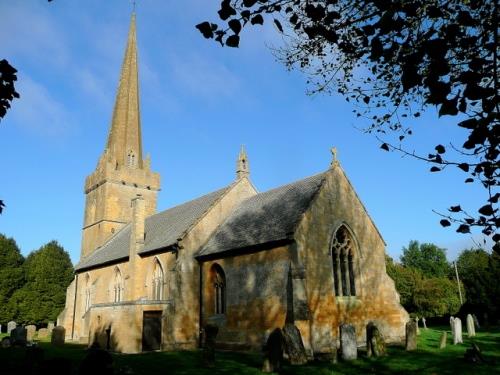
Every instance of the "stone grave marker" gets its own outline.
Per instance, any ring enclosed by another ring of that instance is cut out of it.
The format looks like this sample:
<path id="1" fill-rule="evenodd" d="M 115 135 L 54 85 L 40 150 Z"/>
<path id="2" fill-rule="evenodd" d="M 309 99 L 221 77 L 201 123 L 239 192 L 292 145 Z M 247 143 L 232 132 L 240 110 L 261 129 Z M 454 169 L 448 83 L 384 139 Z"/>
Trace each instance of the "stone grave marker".
<path id="1" fill-rule="evenodd" d="M 207 324 L 204 328 L 204 342 L 202 355 L 203 359 L 203 367 L 211 368 L 215 366 L 215 351 L 216 337 L 219 330 L 218 326 L 211 324 Z"/>
<path id="2" fill-rule="evenodd" d="M 350 324 L 341 324 L 340 327 L 340 344 L 341 358 L 346 361 L 353 360 L 357 359 L 357 349 L 356 334 L 354 325 Z"/>
<path id="3" fill-rule="evenodd" d="M 411 319 L 410 321 L 406 323 L 406 334 L 405 349 L 408 351 L 416 350 L 417 348 L 417 325 L 415 321 L 416 320 Z"/>
<path id="4" fill-rule="evenodd" d="M 419 317 L 417 317 L 419 316 L 415 317 L 416 327 L 416 331 L 417 335 L 420 335 L 419 322 Z"/>
<path id="5" fill-rule="evenodd" d="M 447 333 L 448 332 L 444 331 L 441 333 L 439 345 L 439 349 L 444 349 L 446 347 L 447 339 Z"/>
<path id="6" fill-rule="evenodd" d="M 268 338 L 265 346 L 264 361 L 262 369 L 262 372 L 266 373 L 279 372 L 281 368 L 283 360 L 283 349 L 284 341 L 282 332 L 280 328 L 276 328 L 276 329 L 272 331 Z"/>
<path id="7" fill-rule="evenodd" d="M 38 339 L 44 339 L 48 337 L 49 335 L 49 330 L 46 328 L 42 328 L 38 330 Z"/>
<path id="8" fill-rule="evenodd" d="M 61 346 L 64 344 L 65 340 L 65 328 L 62 326 L 55 326 L 52 332 L 51 340 L 51 344 L 55 346 Z"/>
<path id="9" fill-rule="evenodd" d="M 454 330 L 453 341 L 454 345 L 461 343 L 463 343 L 462 334 L 462 323 L 461 321 L 458 317 L 454 319 Z"/>
<path id="10" fill-rule="evenodd" d="M 294 324 L 290 323 L 286 323 L 282 331 L 283 335 L 284 343 L 284 347 L 285 351 L 288 355 L 289 360 L 292 365 L 301 365 L 307 363 L 307 359 L 305 349 L 300 332 Z"/>
<path id="11" fill-rule="evenodd" d="M 27 332 L 27 341 L 33 341 L 36 331 L 36 326 L 34 325 L 29 325 L 25 327 Z"/>
<path id="12" fill-rule="evenodd" d="M 4 348 L 9 348 L 11 345 L 11 341 L 10 337 L 4 337 L 1 341 L 1 347 Z"/>
<path id="13" fill-rule="evenodd" d="M 475 337 L 475 327 L 473 318 L 471 314 L 468 314 L 466 318 L 466 322 L 468 337 Z"/>
<path id="14" fill-rule="evenodd" d="M 13 345 L 26 346 L 27 340 L 27 332 L 26 328 L 22 326 L 17 327 L 11 331 L 10 336 L 12 344 Z"/>
<path id="15" fill-rule="evenodd" d="M 11 331 L 17 327 L 17 323 L 14 321 L 10 321 L 9 323 L 8 321 L 7 328 L 7 334 L 9 334 L 10 336 Z"/>
<path id="16" fill-rule="evenodd" d="M 385 355 L 385 342 L 382 335 L 377 326 L 373 322 L 369 322 L 366 328 L 366 335 L 367 343 L 366 341 L 367 351 L 367 356 L 369 357 L 373 356 L 378 357 Z"/>
<path id="17" fill-rule="evenodd" d="M 426 321 L 425 317 L 422 317 L 423 328 L 426 329 L 427 329 L 426 322 Z"/>

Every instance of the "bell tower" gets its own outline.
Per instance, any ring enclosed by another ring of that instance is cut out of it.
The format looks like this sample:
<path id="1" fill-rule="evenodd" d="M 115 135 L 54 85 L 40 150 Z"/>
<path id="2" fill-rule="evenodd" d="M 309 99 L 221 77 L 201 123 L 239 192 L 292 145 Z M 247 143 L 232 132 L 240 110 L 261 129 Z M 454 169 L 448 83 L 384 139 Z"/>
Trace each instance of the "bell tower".
<path id="1" fill-rule="evenodd" d="M 149 157 L 143 160 L 140 113 L 135 11 L 131 18 L 126 49 L 121 71 L 111 124 L 105 149 L 99 160 L 95 171 L 86 178 L 84 191 L 86 198 L 82 238 L 81 259 L 89 255 L 102 245 L 117 231 L 132 220 L 132 211 L 131 200 L 139 195 L 144 199 L 146 216 L 154 214 L 156 210 L 157 193 L 160 189 L 160 174 L 151 171 Z"/>

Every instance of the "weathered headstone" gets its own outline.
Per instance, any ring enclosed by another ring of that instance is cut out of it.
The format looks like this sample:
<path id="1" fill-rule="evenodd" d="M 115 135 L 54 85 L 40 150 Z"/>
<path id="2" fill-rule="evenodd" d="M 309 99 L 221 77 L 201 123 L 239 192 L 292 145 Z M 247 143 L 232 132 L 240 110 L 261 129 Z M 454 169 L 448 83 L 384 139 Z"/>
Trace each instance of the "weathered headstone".
<path id="1" fill-rule="evenodd" d="M 356 333 L 354 325 L 350 324 L 341 324 L 340 327 L 340 340 L 341 358 L 346 361 L 353 360 L 357 359 L 357 350 Z"/>
<path id="2" fill-rule="evenodd" d="M 444 331 L 441 333 L 439 345 L 439 349 L 444 349 L 446 347 L 447 339 L 447 333 L 448 332 Z"/>
<path id="3" fill-rule="evenodd" d="M 420 335 L 419 322 L 419 317 L 417 317 L 419 316 L 415 317 L 416 327 L 416 331 L 417 335 Z"/>
<path id="4" fill-rule="evenodd" d="M 468 314 L 466 318 L 466 322 L 468 337 L 475 337 L 475 329 L 474 322 L 473 318 L 471 314 Z"/>
<path id="5" fill-rule="evenodd" d="M 44 339 L 48 337 L 49 335 L 49 330 L 46 328 L 42 328 L 38 330 L 38 339 Z"/>
<path id="6" fill-rule="evenodd" d="M 33 341 L 36 331 L 36 326 L 34 325 L 29 325 L 25 327 L 27 332 L 27 341 Z"/>
<path id="7" fill-rule="evenodd" d="M 283 335 L 284 343 L 284 349 L 288 356 L 289 360 L 292 365 L 301 365 L 307 363 L 307 359 L 305 349 L 299 329 L 295 325 L 291 323 L 286 323 L 282 331 Z"/>
<path id="8" fill-rule="evenodd" d="M 373 356 L 378 357 L 385 355 L 385 343 L 382 335 L 376 325 L 372 322 L 369 322 L 366 328 L 366 336 L 367 356 L 369 357 Z"/>
<path id="9" fill-rule="evenodd" d="M 264 361 L 262 369 L 262 372 L 267 373 L 278 372 L 281 368 L 283 360 L 283 335 L 281 329 L 277 328 L 272 331 L 268 338 L 264 348 Z"/>
<path id="10" fill-rule="evenodd" d="M 422 317 L 423 328 L 426 329 L 427 329 L 426 322 L 426 321 L 425 317 Z"/>
<path id="11" fill-rule="evenodd" d="M 48 322 L 48 324 L 47 328 L 49 332 L 50 334 L 54 328 L 55 327 L 54 322 Z"/>
<path id="12" fill-rule="evenodd" d="M 210 368 L 215 366 L 215 351 L 216 337 L 219 329 L 217 325 L 207 324 L 204 328 L 204 342 L 202 355 L 203 361 L 203 366 Z"/>
<path id="13" fill-rule="evenodd" d="M 475 328 L 480 329 L 480 327 L 478 319 L 476 315 L 474 314 L 472 314 L 473 320 L 474 320 Z"/>
<path id="14" fill-rule="evenodd" d="M 417 326 L 415 320 L 411 319 L 410 321 L 406 323 L 406 336 L 405 347 L 407 351 L 417 350 Z"/>
<path id="15" fill-rule="evenodd" d="M 61 346 L 64 344 L 65 340 L 65 328 L 62 326 L 57 326 L 53 329 L 51 339 L 51 344 L 55 346 Z"/>
<path id="16" fill-rule="evenodd" d="M 17 327 L 17 323 L 15 321 L 11 321 L 7 323 L 7 334 L 10 335 L 11 331 Z"/>
<path id="17" fill-rule="evenodd" d="M 10 337 L 4 337 L 1 341 L 1 347 L 4 348 L 8 348 L 10 347 L 12 343 Z"/>
<path id="18" fill-rule="evenodd" d="M 13 345 L 26 346 L 27 340 L 27 332 L 26 328 L 22 326 L 17 327 L 11 331 L 10 336 L 12 344 Z"/>
<path id="19" fill-rule="evenodd" d="M 454 332 L 453 341 L 454 345 L 461 343 L 463 343 L 462 334 L 462 323 L 460 319 L 458 317 L 454 319 Z"/>

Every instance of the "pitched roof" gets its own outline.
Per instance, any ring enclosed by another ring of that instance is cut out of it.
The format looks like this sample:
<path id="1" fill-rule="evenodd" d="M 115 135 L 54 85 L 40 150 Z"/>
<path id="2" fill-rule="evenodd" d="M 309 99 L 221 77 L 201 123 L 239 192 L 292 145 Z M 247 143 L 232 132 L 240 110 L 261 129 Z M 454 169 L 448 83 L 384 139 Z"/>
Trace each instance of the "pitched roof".
<path id="1" fill-rule="evenodd" d="M 258 194 L 243 201 L 216 231 L 198 253 L 198 257 L 219 253 L 230 250 L 268 243 L 285 239 L 294 231 L 303 214 L 309 206 L 324 180 L 325 172 L 263 193 Z"/>
<path id="2" fill-rule="evenodd" d="M 203 215 L 232 185 L 226 187 L 198 198 L 148 217 L 145 222 L 145 244 L 143 249 L 138 254 L 144 254 L 173 245 L 188 232 L 188 231 Z M 129 255 L 129 249 L 131 230 L 131 225 L 128 224 L 119 231 L 107 242 L 86 258 L 76 265 L 75 269 L 79 271 L 108 263 L 114 262 L 127 259 Z"/>

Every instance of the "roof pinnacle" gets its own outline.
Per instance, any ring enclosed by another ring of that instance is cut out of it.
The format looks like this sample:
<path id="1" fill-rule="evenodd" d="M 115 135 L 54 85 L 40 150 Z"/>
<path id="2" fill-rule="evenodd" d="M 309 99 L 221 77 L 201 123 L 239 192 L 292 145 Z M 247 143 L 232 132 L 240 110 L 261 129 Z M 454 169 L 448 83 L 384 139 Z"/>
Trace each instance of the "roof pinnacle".
<path id="1" fill-rule="evenodd" d="M 237 165 L 236 171 L 237 179 L 240 179 L 249 175 L 249 166 L 248 159 L 244 145 L 241 145 L 240 151 L 238 156 Z"/>

